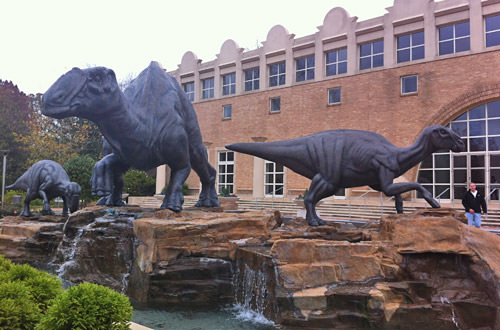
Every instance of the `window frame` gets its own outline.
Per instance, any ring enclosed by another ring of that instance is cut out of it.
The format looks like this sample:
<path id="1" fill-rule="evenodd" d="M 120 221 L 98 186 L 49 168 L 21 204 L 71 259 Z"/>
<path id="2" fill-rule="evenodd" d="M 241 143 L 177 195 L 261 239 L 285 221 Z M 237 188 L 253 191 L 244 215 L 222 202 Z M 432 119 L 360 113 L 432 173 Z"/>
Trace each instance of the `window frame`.
<path id="1" fill-rule="evenodd" d="M 225 188 L 229 186 L 229 193 L 234 195 L 235 183 L 235 159 L 236 155 L 234 151 L 224 150 L 219 150 L 217 153 L 217 190 L 218 194 L 222 194 L 222 188 Z M 232 183 L 228 183 L 228 176 L 232 175 Z M 227 171 L 228 167 L 232 165 L 233 172 Z M 221 166 L 224 166 L 225 171 L 221 173 Z M 221 160 L 221 154 L 225 154 L 224 160 Z M 232 153 L 232 160 L 228 160 L 230 157 L 227 156 Z M 221 177 L 224 177 L 224 183 L 221 183 Z"/>
<path id="2" fill-rule="evenodd" d="M 401 63 L 409 62 L 424 59 L 425 57 L 425 32 L 422 30 L 418 31 L 415 31 L 398 35 L 396 37 L 396 61 L 398 64 Z M 418 33 L 422 33 L 423 35 L 423 43 L 414 45 L 413 42 L 413 36 Z M 405 50 L 409 50 L 409 59 L 404 61 L 400 61 L 399 58 L 399 53 Z M 409 46 L 407 47 L 400 47 L 399 42 L 400 44 L 400 38 L 404 37 L 405 36 L 409 36 Z M 417 48 L 421 48 L 422 47 L 423 49 L 423 57 L 414 59 L 414 53 Z"/>
<path id="3" fill-rule="evenodd" d="M 327 91 L 328 105 L 336 105 L 341 104 L 342 98 L 341 93 L 342 95 L 342 91 L 340 86 L 338 87 L 333 87 L 328 89 Z M 336 91 L 334 90 L 338 90 L 339 92 L 339 101 L 337 102 L 330 102 L 330 93 Z"/>
<path id="4" fill-rule="evenodd" d="M 385 49 L 384 40 L 382 39 L 379 39 L 375 40 L 359 44 L 358 48 L 359 52 L 359 70 L 366 70 L 373 69 L 379 67 L 384 67 L 384 53 Z M 382 51 L 377 53 L 374 53 L 374 44 L 379 42 L 381 42 L 382 46 Z M 362 46 L 366 46 L 364 45 L 370 45 L 370 54 L 366 55 L 362 55 Z M 370 60 L 370 67 L 362 68 L 362 61 L 363 59 L 367 59 L 369 58 Z M 374 66 L 374 58 L 376 57 L 378 58 L 381 54 L 382 61 L 380 65 Z"/>
<path id="5" fill-rule="evenodd" d="M 286 181 L 285 174 L 285 167 L 274 162 L 269 161 L 265 159 L 264 168 L 264 193 L 266 198 L 276 197 L 279 198 L 283 198 L 285 195 L 285 185 Z M 282 175 L 283 183 L 276 183 L 276 175 Z M 268 186 L 272 187 L 273 194 L 268 194 L 266 189 Z M 277 186 L 281 186 L 282 194 L 276 194 Z M 272 174 L 273 182 L 267 182 L 267 176 Z M 268 171 L 268 164 L 273 164 L 273 171 Z M 282 171 L 277 171 L 277 166 L 282 166 Z"/>
<path id="6" fill-rule="evenodd" d="M 269 79 L 269 87 L 275 87 L 283 85 L 287 84 L 286 83 L 286 61 L 283 61 L 271 64 L 268 65 Z M 276 75 L 271 73 L 273 67 L 275 67 L 276 65 L 277 71 Z M 276 78 L 276 84 L 273 84 L 272 81 L 273 78 Z M 281 71 L 280 67 L 283 67 L 283 71 Z M 284 82 L 280 83 L 283 77 L 282 81 Z"/>
<path id="7" fill-rule="evenodd" d="M 236 94 L 236 74 L 237 73 L 234 72 L 223 75 L 222 76 L 222 95 L 225 96 L 232 95 Z"/>
<path id="8" fill-rule="evenodd" d="M 214 77 L 208 77 L 210 78 L 202 79 L 202 87 L 201 91 L 202 95 L 202 99 L 210 99 L 214 98 L 214 84 L 215 80 Z M 207 88 L 206 83 L 207 82 L 211 82 L 211 83 Z"/>
<path id="9" fill-rule="evenodd" d="M 269 106 L 269 111 L 271 114 L 280 113 L 281 113 L 281 97 L 279 96 L 275 97 L 271 97 L 269 98 L 270 104 L 269 102 L 270 108 Z M 278 100 L 279 104 L 279 109 L 277 110 L 273 110 L 273 100 Z"/>
<path id="10" fill-rule="evenodd" d="M 471 50 L 471 37 L 470 24 L 470 20 L 465 20 L 467 21 L 462 21 L 448 24 L 437 27 L 438 52 L 438 56 L 442 56 L 454 54 Z M 464 36 L 456 37 L 456 29 L 458 24 L 468 23 L 469 34 Z M 453 37 L 448 39 L 441 40 L 441 29 L 451 26 L 453 27 Z M 447 53 L 441 54 L 441 45 L 445 43 L 452 41 L 453 49 L 452 53 Z M 458 51 L 456 50 L 457 46 L 457 41 L 463 40 L 468 38 L 468 49 Z"/>
<path id="11" fill-rule="evenodd" d="M 194 102 L 195 90 L 195 86 L 194 81 L 190 81 L 182 84 L 183 89 L 187 97 L 190 102 Z M 189 86 L 192 86 L 192 90 L 187 90 L 188 85 Z"/>
<path id="12" fill-rule="evenodd" d="M 485 48 L 498 46 L 500 45 L 500 41 L 498 44 L 490 45 L 488 46 L 487 42 L 488 36 L 489 34 L 498 33 L 500 34 L 500 27 L 497 29 L 488 31 L 487 28 L 486 20 L 497 16 L 500 21 L 500 14 L 496 13 L 498 14 L 495 14 L 486 16 L 485 15 L 483 20 L 484 22 L 484 46 Z"/>
<path id="13" fill-rule="evenodd" d="M 232 118 L 232 106 L 231 104 L 227 104 L 222 106 L 222 114 L 223 114 L 222 118 L 223 120 L 227 120 Z M 229 116 L 226 115 L 226 110 L 229 110 Z"/>
<path id="14" fill-rule="evenodd" d="M 344 48 L 340 48 L 333 50 L 325 52 L 325 76 L 331 76 L 343 74 L 347 73 L 347 64 L 348 60 L 347 51 L 347 47 L 342 47 Z M 328 54 L 332 54 L 330 53 L 336 53 L 336 60 L 331 62 L 328 62 Z M 342 51 L 345 50 L 345 60 L 339 60 L 339 55 L 340 51 Z M 339 64 L 342 64 L 345 63 L 345 72 L 339 72 Z M 331 74 L 328 73 L 329 69 L 329 67 L 334 66 L 335 64 L 335 73 Z"/>
<path id="15" fill-rule="evenodd" d="M 295 59 L 295 81 L 298 82 L 302 82 L 315 79 L 315 55 L 313 54 L 311 55 L 298 58 Z M 299 61 L 303 61 L 302 60 L 304 61 L 304 68 L 299 69 Z M 303 79 L 299 81 L 299 74 L 303 74 L 302 73 L 304 74 Z M 309 66 L 310 62 L 311 58 L 312 60 L 312 66 Z"/>
<path id="16" fill-rule="evenodd" d="M 244 70 L 244 91 L 247 92 L 258 90 L 260 89 L 260 67 L 255 67 L 248 69 Z M 247 79 L 247 73 L 251 73 L 251 79 Z M 250 84 L 251 88 L 247 90 L 247 84 Z"/>
<path id="17" fill-rule="evenodd" d="M 418 94 L 418 89 L 419 85 L 418 80 L 418 74 L 410 74 L 412 75 L 408 75 L 402 76 L 400 78 L 400 95 L 402 96 Z M 404 92 L 403 88 L 404 86 L 404 82 L 405 78 L 410 78 L 415 77 L 416 79 L 416 91 Z"/>

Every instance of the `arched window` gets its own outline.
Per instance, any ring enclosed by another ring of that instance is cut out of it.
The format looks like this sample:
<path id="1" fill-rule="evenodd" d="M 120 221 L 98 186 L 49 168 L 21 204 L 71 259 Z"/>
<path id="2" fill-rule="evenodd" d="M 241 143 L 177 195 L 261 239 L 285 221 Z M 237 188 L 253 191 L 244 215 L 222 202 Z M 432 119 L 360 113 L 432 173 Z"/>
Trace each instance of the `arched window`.
<path id="1" fill-rule="evenodd" d="M 456 153 L 449 151 L 437 152 L 426 158 L 420 165 L 418 176 L 418 181 L 436 197 L 443 199 L 461 199 L 467 188 L 469 182 L 476 183 L 478 190 L 490 199 L 498 200 L 498 193 L 494 190 L 499 188 L 500 172 L 500 100 L 480 105 L 464 113 L 449 123 L 449 127 L 461 136 L 467 147 L 466 152 Z"/>

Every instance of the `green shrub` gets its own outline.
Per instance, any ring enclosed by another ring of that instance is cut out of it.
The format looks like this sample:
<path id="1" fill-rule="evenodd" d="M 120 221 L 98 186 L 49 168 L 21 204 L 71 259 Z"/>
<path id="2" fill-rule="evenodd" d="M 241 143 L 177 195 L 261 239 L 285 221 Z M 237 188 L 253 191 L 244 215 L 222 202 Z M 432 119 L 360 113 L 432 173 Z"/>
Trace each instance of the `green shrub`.
<path id="1" fill-rule="evenodd" d="M 132 317 L 132 308 L 128 299 L 125 295 L 115 292 L 110 289 L 99 285 L 88 283 L 84 283 L 70 288 L 58 296 L 43 318 L 36 328 L 38 330 L 63 330 L 70 329 L 116 330 L 129 329 L 129 325 Z"/>
<path id="2" fill-rule="evenodd" d="M 142 171 L 134 170 L 129 170 L 124 176 L 124 192 L 125 192 L 132 196 L 150 196 L 154 194 L 156 185 L 155 180 Z"/>
<path id="3" fill-rule="evenodd" d="M 44 313 L 52 302 L 53 299 L 62 292 L 62 283 L 57 277 L 36 269 L 26 264 L 20 265 L 11 264 L 8 270 L 0 273 L 0 283 L 18 282 L 24 284 L 28 289 L 31 295 L 33 301 L 39 309 L 40 311 Z"/>
<path id="4" fill-rule="evenodd" d="M 0 255 L 0 274 L 9 270 L 13 265 L 11 261 L 7 259 L 2 255 Z"/>
<path id="5" fill-rule="evenodd" d="M 29 288 L 25 283 L 19 282 L 0 282 L 0 329 L 19 330 L 33 330 L 42 316 L 41 312 L 33 298 Z"/>
<path id="6" fill-rule="evenodd" d="M 91 185 L 90 181 L 92 174 L 95 162 L 95 160 L 88 156 L 76 156 L 71 158 L 63 164 L 63 167 L 67 173 L 71 181 L 75 182 L 79 184 L 82 190 L 81 194 L 80 199 L 84 200 L 84 204 L 85 204 L 93 200 L 91 192 Z"/>

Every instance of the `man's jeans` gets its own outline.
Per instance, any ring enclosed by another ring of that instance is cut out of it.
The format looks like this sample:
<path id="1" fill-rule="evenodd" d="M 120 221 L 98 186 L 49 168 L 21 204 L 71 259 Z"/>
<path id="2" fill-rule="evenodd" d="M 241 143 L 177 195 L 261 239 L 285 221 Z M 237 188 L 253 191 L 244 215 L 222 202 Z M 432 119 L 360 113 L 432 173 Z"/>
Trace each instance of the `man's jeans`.
<path id="1" fill-rule="evenodd" d="M 466 215 L 468 222 L 469 227 L 474 225 L 476 228 L 480 228 L 481 226 L 481 213 L 472 213 L 466 212 Z"/>

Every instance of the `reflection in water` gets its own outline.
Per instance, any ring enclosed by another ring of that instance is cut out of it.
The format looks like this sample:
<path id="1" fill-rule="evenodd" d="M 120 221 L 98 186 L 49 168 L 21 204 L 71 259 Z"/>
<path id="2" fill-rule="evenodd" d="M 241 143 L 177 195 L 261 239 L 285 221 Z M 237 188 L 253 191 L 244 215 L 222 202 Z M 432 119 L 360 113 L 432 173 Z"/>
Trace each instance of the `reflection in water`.
<path id="1" fill-rule="evenodd" d="M 232 330 L 236 329 L 247 330 L 271 330 L 280 328 L 264 318 L 257 317 L 250 310 L 244 310 L 237 306 L 228 308 L 219 310 L 182 310 L 173 308 L 168 310 L 149 309 L 145 310 L 134 309 L 133 321 L 144 326 L 149 327 L 155 330 L 169 329 L 184 330 Z"/>

